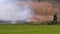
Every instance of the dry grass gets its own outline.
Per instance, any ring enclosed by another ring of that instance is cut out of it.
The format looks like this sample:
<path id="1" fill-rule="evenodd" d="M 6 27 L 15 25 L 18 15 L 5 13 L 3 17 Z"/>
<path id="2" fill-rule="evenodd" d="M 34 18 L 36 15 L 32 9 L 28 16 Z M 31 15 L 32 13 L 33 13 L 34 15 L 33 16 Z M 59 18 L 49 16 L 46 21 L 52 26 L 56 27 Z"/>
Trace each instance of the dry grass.
<path id="1" fill-rule="evenodd" d="M 40 2 L 34 1 L 35 2 L 30 1 L 26 2 L 28 1 L 24 1 L 20 3 L 18 3 L 18 5 L 22 5 L 26 4 L 29 5 L 29 6 L 34 12 L 37 16 L 32 16 L 34 17 L 30 16 L 32 17 L 31 20 L 35 22 L 39 22 L 48 21 L 52 21 L 53 20 L 53 16 L 56 10 L 56 13 L 57 11 L 59 18 L 58 16 L 58 21 L 60 21 L 60 4 L 57 3 L 59 2 L 55 2 L 49 1 L 51 2 L 44 1 Z"/>

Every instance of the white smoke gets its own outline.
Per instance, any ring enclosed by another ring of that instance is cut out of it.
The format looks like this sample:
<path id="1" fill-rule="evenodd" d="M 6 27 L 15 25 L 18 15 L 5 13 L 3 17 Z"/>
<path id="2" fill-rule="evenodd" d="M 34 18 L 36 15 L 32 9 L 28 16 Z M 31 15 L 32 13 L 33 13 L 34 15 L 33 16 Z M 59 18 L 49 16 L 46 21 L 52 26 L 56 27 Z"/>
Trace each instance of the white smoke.
<path id="1" fill-rule="evenodd" d="M 15 23 L 16 20 L 20 20 L 25 21 L 23 20 L 29 21 L 30 20 L 28 16 L 31 14 L 32 14 L 32 12 L 31 7 L 30 9 L 28 4 L 21 6 L 17 6 L 16 3 L 17 3 L 21 0 L 0 0 L 0 20 L 9 21 L 11 21 Z"/>

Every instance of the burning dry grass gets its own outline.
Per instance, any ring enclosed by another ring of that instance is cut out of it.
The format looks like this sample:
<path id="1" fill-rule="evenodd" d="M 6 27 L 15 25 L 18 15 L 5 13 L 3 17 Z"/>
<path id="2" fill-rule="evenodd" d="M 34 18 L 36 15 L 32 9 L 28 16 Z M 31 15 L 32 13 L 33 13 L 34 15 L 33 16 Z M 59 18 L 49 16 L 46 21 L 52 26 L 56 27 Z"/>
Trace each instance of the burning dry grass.
<path id="1" fill-rule="evenodd" d="M 34 9 L 34 13 L 38 15 L 35 17 L 34 16 L 34 21 L 38 22 L 43 21 L 41 22 L 46 21 L 52 21 L 53 20 L 53 16 L 55 12 L 55 10 L 58 14 L 58 16 L 60 16 L 60 12 L 59 8 L 60 10 L 59 6 L 60 6 L 58 3 L 49 2 L 43 1 L 45 2 L 36 2 L 32 3 L 32 5 Z M 58 22 L 60 18 L 60 17 L 58 17 Z M 40 15 L 42 16 L 39 16 Z"/>
<path id="2" fill-rule="evenodd" d="M 31 20 L 37 23 L 38 22 L 48 21 L 52 21 L 53 20 L 53 16 L 55 12 L 55 11 L 59 14 L 57 15 L 60 16 L 60 8 L 60 4 L 59 4 L 56 2 L 49 2 L 45 1 L 39 2 L 34 2 L 31 1 L 27 2 L 22 2 L 24 6 L 24 4 L 29 4 L 30 8 L 33 9 L 34 13 L 38 16 L 30 16 Z M 60 17 L 58 19 L 59 22 L 60 18 Z M 19 4 L 18 3 L 18 5 L 19 5 Z M 32 17 L 32 18 L 31 19 L 31 17 Z"/>
<path id="3" fill-rule="evenodd" d="M 46 2 L 34 2 L 32 5 L 34 9 L 34 12 L 37 14 L 48 15 L 53 15 L 55 11 L 59 12 L 59 5 L 57 4 Z"/>

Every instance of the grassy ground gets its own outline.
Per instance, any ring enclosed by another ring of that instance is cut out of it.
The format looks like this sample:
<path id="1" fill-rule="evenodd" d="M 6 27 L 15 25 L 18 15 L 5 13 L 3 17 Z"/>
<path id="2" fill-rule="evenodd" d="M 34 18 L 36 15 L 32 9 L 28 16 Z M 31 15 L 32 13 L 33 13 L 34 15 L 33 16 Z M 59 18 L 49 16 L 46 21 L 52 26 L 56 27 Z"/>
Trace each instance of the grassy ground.
<path id="1" fill-rule="evenodd" d="M 59 34 L 60 32 L 60 26 L 58 25 L 19 25 L 15 24 L 17 25 L 0 25 L 0 34 Z"/>

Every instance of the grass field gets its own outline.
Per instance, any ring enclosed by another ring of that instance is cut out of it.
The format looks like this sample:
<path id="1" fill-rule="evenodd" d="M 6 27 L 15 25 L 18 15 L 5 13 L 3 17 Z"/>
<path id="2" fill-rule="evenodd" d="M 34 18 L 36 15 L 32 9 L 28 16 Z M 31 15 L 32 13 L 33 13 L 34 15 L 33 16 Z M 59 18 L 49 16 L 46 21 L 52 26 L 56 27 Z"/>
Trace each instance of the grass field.
<path id="1" fill-rule="evenodd" d="M 60 26 L 58 25 L 20 25 L 14 24 L 16 25 L 0 25 L 0 34 L 60 34 Z"/>

